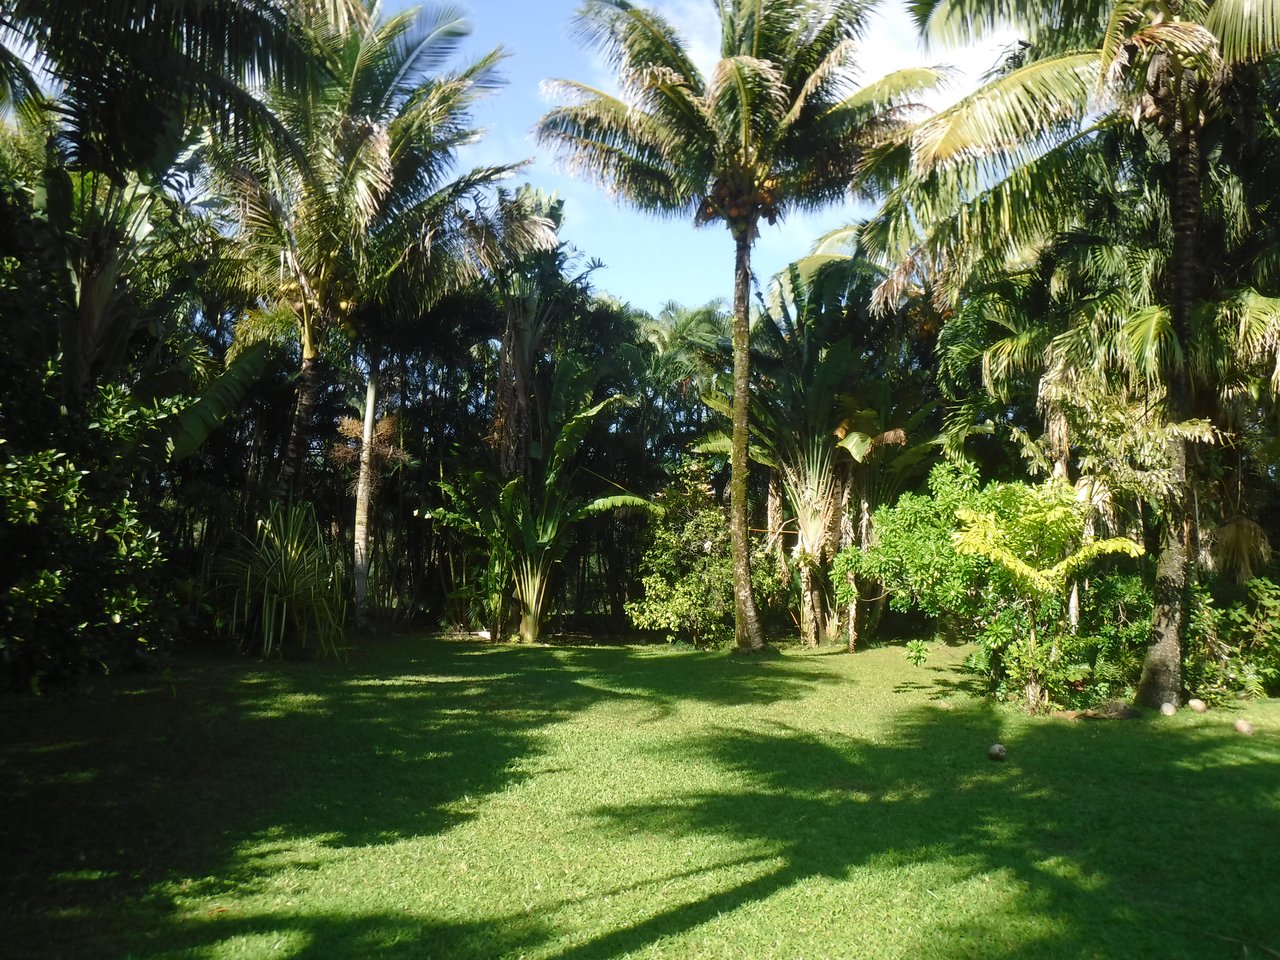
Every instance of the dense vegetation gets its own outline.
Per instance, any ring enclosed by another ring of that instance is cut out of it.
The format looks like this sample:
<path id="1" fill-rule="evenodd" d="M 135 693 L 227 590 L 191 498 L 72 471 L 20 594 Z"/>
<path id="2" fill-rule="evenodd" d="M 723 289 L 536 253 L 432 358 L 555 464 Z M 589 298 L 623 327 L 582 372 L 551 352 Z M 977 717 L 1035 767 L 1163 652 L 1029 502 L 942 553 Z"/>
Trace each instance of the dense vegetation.
<path id="1" fill-rule="evenodd" d="M 443 7 L 391 13 L 361 0 L 231 0 L 200 7 L 152 0 L 4 3 L 0 88 L 8 113 L 0 138 L 0 312 L 7 348 L 0 362 L 0 668 L 8 685 L 38 689 L 81 674 L 163 664 L 174 650 L 212 643 L 268 656 L 345 656 L 368 625 L 394 621 L 533 641 L 552 632 L 628 633 L 759 651 L 768 637 L 857 647 L 908 632 L 919 660 L 931 636 L 973 643 L 967 662 L 995 694 L 1022 699 L 1033 710 L 1133 697 L 1145 704 L 1280 693 L 1280 637 L 1270 543 L 1276 521 L 1280 303 L 1276 13 L 1271 3 L 1097 2 L 1042 6 L 992 0 L 932 0 L 911 5 L 922 33 L 965 38 L 1011 23 L 1025 38 L 976 91 L 937 113 L 916 103 L 946 72 L 910 67 L 858 88 L 848 83 L 870 4 L 724 3 L 719 67 L 705 75 L 667 20 L 620 0 L 587 0 L 579 31 L 618 73 L 619 97 L 565 79 L 537 135 L 640 209 L 726 226 L 726 302 L 644 313 L 593 288 L 593 261 L 561 240 L 562 206 L 506 165 L 460 170 L 476 97 L 495 93 L 500 52 L 458 63 L 465 23 Z M 753 278 L 750 255 L 761 225 L 852 192 L 876 204 L 869 219 L 821 239 L 775 279 Z"/>

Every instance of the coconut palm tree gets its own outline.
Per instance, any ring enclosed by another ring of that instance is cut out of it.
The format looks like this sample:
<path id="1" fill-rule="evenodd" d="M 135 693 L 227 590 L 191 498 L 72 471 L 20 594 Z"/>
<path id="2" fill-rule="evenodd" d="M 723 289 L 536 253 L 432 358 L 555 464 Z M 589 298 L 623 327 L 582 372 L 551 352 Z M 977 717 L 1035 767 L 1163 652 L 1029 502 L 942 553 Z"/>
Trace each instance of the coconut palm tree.
<path id="1" fill-rule="evenodd" d="M 549 112 L 538 124 L 538 137 L 619 197 L 647 212 L 726 225 L 734 242 L 733 413 L 731 468 L 731 536 L 735 575 L 735 620 L 738 645 L 745 650 L 763 650 L 764 639 L 751 590 L 747 514 L 749 355 L 749 301 L 752 247 L 763 221 L 772 225 L 792 210 L 820 207 L 844 196 L 870 146 L 902 123 L 909 98 L 939 81 L 938 71 L 923 69 L 898 72 L 858 90 L 849 80 L 856 67 L 856 44 L 875 2 L 848 0 L 719 0 L 720 30 L 719 60 L 707 75 L 697 66 L 685 39 L 658 13 L 623 0 L 586 0 L 577 23 L 585 44 L 601 52 L 616 71 L 621 93 L 617 97 L 580 82 L 556 81 L 553 89 L 569 102 Z"/>
<path id="2" fill-rule="evenodd" d="M 493 190 L 516 169 L 510 166 L 481 167 L 454 176 L 455 151 L 478 136 L 469 121 L 469 106 L 496 83 L 493 71 L 502 54 L 496 50 L 454 73 L 443 70 L 468 30 L 455 11 L 410 9 L 381 19 L 376 2 L 368 2 L 361 17 L 338 29 L 320 15 L 302 21 L 318 60 L 327 66 L 323 80 L 305 88 L 275 88 L 267 99 L 277 117 L 304 145 L 306 164 L 267 140 L 253 156 L 230 151 L 218 158 L 225 180 L 235 192 L 247 261 L 254 263 L 262 297 L 283 304 L 293 314 L 301 347 L 297 399 L 277 492 L 281 498 L 294 492 L 308 447 L 311 413 L 320 384 L 319 363 L 322 339 L 341 329 L 363 343 L 367 389 L 357 497 L 355 586 L 357 618 L 361 615 L 368 567 L 368 510 L 371 493 L 381 337 L 395 324 L 413 320 L 435 299 L 477 277 L 499 259 L 552 241 L 546 219 L 528 215 L 524 202 Z"/>
<path id="3" fill-rule="evenodd" d="M 314 78 L 316 66 L 297 27 L 300 14 L 341 25 L 365 16 L 355 0 L 207 0 L 198 4 L 173 0 L 3 0 L 0 4 L 0 107 L 40 101 L 42 89 L 55 88 L 58 98 L 53 108 L 66 122 L 77 163 L 116 175 L 151 168 L 158 152 L 163 158 L 195 119 L 212 123 L 224 132 L 244 135 L 270 127 L 281 132 L 250 91 L 271 78 L 290 85 L 306 85 Z"/>
<path id="4" fill-rule="evenodd" d="M 367 324 L 380 307 L 379 298 L 413 297 L 414 284 L 404 282 L 406 273 L 431 265 L 424 277 L 440 271 L 465 271 L 474 262 L 462 253 L 468 239 L 487 237 L 490 221 L 478 204 L 486 189 L 510 175 L 511 167 L 481 168 L 450 180 L 455 149 L 475 138 L 466 110 L 477 96 L 493 86 L 497 50 L 455 74 L 440 72 L 467 30 L 453 11 L 411 11 L 335 31 L 320 19 L 306 25 L 317 58 L 330 66 L 327 82 L 311 88 L 274 89 L 267 98 L 276 116 L 303 141 L 307 164 L 267 140 L 251 155 L 232 150 L 214 154 L 216 163 L 237 204 L 246 267 L 252 267 L 261 298 L 282 304 L 294 316 L 301 348 L 298 400 L 281 473 L 280 492 L 288 492 L 301 468 L 311 408 L 317 391 L 322 340 L 336 329 L 352 331 L 362 312 Z"/>

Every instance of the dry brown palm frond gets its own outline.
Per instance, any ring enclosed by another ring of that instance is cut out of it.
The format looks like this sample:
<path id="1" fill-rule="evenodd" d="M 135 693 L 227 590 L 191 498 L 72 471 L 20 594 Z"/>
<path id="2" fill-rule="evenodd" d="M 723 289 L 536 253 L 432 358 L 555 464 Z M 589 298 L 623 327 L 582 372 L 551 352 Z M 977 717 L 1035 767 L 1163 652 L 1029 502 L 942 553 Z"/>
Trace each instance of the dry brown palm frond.
<path id="1" fill-rule="evenodd" d="M 1264 566 L 1271 561 L 1272 551 L 1267 534 L 1259 524 L 1245 516 L 1235 516 L 1218 527 L 1215 536 L 1215 555 L 1221 572 L 1233 574 L 1241 583 L 1253 578 L 1257 566 Z"/>
<path id="2" fill-rule="evenodd" d="M 397 414 L 391 413 L 378 420 L 375 425 L 372 446 L 374 464 L 374 482 L 377 483 L 384 468 L 391 465 L 403 465 L 410 461 L 410 455 L 394 442 L 399 428 Z M 359 465 L 364 426 L 362 420 L 352 417 L 343 417 L 338 420 L 337 432 L 344 439 L 333 444 L 329 453 L 331 460 L 340 467 L 351 469 Z"/>

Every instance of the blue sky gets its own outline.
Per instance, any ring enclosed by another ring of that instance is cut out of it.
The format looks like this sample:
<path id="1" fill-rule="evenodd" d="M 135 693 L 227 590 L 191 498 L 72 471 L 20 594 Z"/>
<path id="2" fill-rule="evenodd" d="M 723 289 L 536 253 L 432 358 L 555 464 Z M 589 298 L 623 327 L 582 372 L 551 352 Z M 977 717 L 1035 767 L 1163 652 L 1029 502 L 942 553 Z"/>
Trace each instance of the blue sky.
<path id="1" fill-rule="evenodd" d="M 465 54 L 472 57 L 500 45 L 509 55 L 501 70 L 508 85 L 477 107 L 474 118 L 488 131 L 484 139 L 461 158 L 465 165 L 531 159 L 521 178 L 564 199 L 566 220 L 562 235 L 585 254 L 606 264 L 593 278 L 594 287 L 654 313 L 669 299 L 691 307 L 731 295 L 733 252 L 728 232 L 720 224 L 697 229 L 689 222 L 648 217 L 616 204 L 599 186 L 558 169 L 552 157 L 535 143 L 530 132 L 537 119 L 553 104 L 542 93 L 542 81 L 553 77 L 608 85 L 608 73 L 592 54 L 576 46 L 571 36 L 571 24 L 579 0 L 455 0 L 473 26 Z M 923 50 L 907 19 L 902 0 L 883 0 L 873 28 L 863 43 L 863 80 L 871 80 L 897 69 L 924 63 L 951 63 L 965 75 L 935 106 L 955 98 L 981 72 L 995 63 L 998 49 L 1011 38 L 1000 37 L 976 50 Z M 804 255 L 819 236 L 856 218 L 858 210 L 849 204 L 814 215 L 795 215 L 776 227 L 763 226 L 752 264 L 762 284 L 788 262 Z M 716 42 L 713 0 L 652 0 L 649 5 L 660 9 L 682 32 L 699 64 L 713 62 Z M 403 0 L 390 0 L 388 10 L 413 5 Z"/>

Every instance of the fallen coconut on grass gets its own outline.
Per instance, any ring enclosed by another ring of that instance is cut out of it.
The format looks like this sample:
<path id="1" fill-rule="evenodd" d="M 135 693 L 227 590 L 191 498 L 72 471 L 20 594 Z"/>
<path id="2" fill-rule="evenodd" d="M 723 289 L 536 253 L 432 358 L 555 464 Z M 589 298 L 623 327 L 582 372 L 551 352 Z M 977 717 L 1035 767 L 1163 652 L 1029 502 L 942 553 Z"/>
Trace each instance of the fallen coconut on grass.
<path id="1" fill-rule="evenodd" d="M 1202 700 L 1197 698 L 1193 698 L 1187 701 L 1188 708 L 1197 713 L 1202 714 L 1206 712 L 1208 708 L 1207 704 Z"/>

